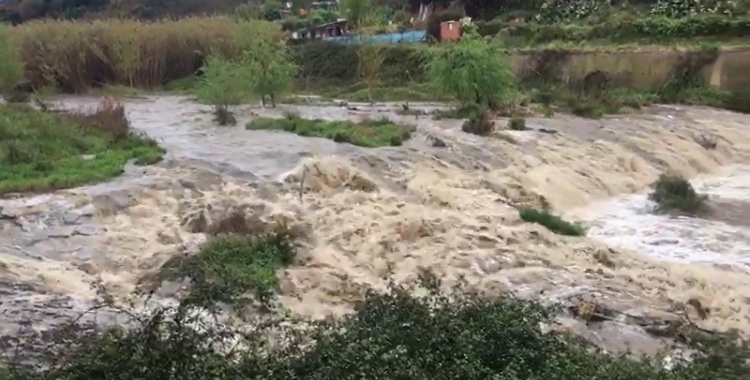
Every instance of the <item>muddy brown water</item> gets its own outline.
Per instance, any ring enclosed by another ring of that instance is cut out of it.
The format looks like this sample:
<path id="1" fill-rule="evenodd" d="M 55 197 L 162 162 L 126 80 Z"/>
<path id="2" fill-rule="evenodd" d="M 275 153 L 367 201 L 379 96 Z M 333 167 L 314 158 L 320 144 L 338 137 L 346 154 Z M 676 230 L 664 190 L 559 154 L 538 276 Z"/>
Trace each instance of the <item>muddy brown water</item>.
<path id="1" fill-rule="evenodd" d="M 126 300 L 171 257 L 195 251 L 206 235 L 189 231 L 190 220 L 197 214 L 218 215 L 233 207 L 244 206 L 266 220 L 285 220 L 304 226 L 313 232 L 295 265 L 279 272 L 282 304 L 295 313 L 314 318 L 347 313 L 366 287 L 384 289 L 390 276 L 398 280 L 412 279 L 421 267 L 431 269 L 449 286 L 462 276 L 474 287 L 493 293 L 508 293 L 567 307 L 572 301 L 602 304 L 616 316 L 593 327 L 563 314 L 560 323 L 608 349 L 654 353 L 662 342 L 646 334 L 640 321 L 672 318 L 667 311 L 696 298 L 711 312 L 700 324 L 706 328 L 750 332 L 750 273 L 744 265 L 750 236 L 742 213 L 748 184 L 736 179 L 750 156 L 750 136 L 745 132 L 748 116 L 699 107 L 654 107 L 642 113 L 590 120 L 563 115 L 526 120 L 532 131 L 503 131 L 486 138 L 460 132 L 460 121 L 435 121 L 428 117 L 397 116 L 397 104 L 335 106 L 285 105 L 273 110 L 250 105 L 238 108 L 238 126 L 216 127 L 207 108 L 182 97 L 154 96 L 124 102 L 132 127 L 157 139 L 170 152 L 166 161 L 153 167 L 128 166 L 124 175 L 112 182 L 37 196 L 0 200 L 0 292 L 0 325 L 7 334 L 16 332 L 19 321 L 29 321 L 39 330 L 78 313 L 96 297 L 90 283 L 101 282 L 117 299 Z M 417 133 L 401 147 L 368 149 L 280 132 L 244 130 L 244 124 L 255 114 L 281 117 L 285 111 L 326 119 L 353 119 L 387 117 L 418 125 Z M 697 179 L 703 191 L 717 193 L 717 217 L 710 220 L 674 220 L 649 214 L 644 192 L 657 176 L 668 169 Z M 537 225 L 522 223 L 514 206 L 543 204 L 591 225 L 590 238 L 560 237 Z M 56 106 L 68 108 L 94 107 L 97 98 L 59 98 Z M 167 299 L 184 283 L 155 284 L 157 296 Z M 718 148 L 707 150 L 695 141 L 702 134 L 716 137 Z M 412 109 L 435 110 L 440 104 L 411 104 Z M 300 196 L 300 181 L 304 169 L 306 179 Z M 500 118 L 496 124 L 502 128 L 508 121 Z"/>

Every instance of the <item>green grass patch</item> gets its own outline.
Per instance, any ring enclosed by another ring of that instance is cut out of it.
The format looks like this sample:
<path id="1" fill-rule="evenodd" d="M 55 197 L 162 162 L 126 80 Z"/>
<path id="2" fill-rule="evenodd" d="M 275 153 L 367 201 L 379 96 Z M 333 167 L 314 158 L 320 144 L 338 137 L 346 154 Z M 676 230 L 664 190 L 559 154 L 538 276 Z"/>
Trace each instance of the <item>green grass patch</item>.
<path id="1" fill-rule="evenodd" d="M 67 188 L 103 181 L 121 174 L 126 162 L 134 158 L 138 164 L 148 165 L 160 161 L 165 152 L 154 140 L 135 134 L 130 130 L 123 107 L 110 104 L 102 106 L 93 114 L 41 112 L 26 106 L 0 106 L 0 194 L 15 192 L 36 192 Z"/>
<path id="2" fill-rule="evenodd" d="M 668 213 L 681 213 L 694 215 L 703 212 L 707 211 L 707 196 L 702 194 L 698 194 L 687 179 L 680 176 L 663 174 L 652 184 L 653 192 L 649 194 L 649 199 L 657 203 L 657 211 Z"/>
<path id="3" fill-rule="evenodd" d="M 216 236 L 202 246 L 198 254 L 187 261 L 180 271 L 182 275 L 189 277 L 194 281 L 189 298 L 194 304 L 208 307 L 218 302 L 233 304 L 245 294 L 250 293 L 261 302 L 266 302 L 271 299 L 278 285 L 278 280 L 275 273 L 277 269 L 291 264 L 296 256 L 296 249 L 289 232 L 281 227 L 275 231 L 262 235 L 252 236 L 237 234 L 224 234 Z"/>
<path id="4" fill-rule="evenodd" d="M 376 120 L 368 120 L 358 123 L 350 121 L 326 121 L 318 119 L 304 119 L 294 115 L 288 115 L 284 118 L 255 118 L 247 124 L 247 129 L 254 130 L 275 130 L 288 132 L 307 137 L 324 137 L 337 142 L 348 143 L 363 147 L 371 148 L 387 146 L 399 146 L 409 139 L 414 131 L 415 127 L 395 123 L 385 118 Z"/>
<path id="5" fill-rule="evenodd" d="M 569 236 L 585 236 L 586 232 L 585 228 L 581 224 L 568 222 L 557 216 L 551 214 L 545 210 L 540 210 L 529 208 L 521 208 L 519 211 L 520 217 L 527 222 L 539 224 L 545 227 L 551 231 L 557 234 Z"/>

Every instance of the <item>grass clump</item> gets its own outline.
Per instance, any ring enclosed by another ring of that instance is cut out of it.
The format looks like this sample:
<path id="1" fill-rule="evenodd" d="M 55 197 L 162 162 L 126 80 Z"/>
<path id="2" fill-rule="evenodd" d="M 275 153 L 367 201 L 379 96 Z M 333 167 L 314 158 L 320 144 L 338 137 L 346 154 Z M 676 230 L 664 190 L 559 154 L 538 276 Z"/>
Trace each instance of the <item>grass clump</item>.
<path id="1" fill-rule="evenodd" d="M 509 119 L 508 125 L 509 129 L 516 131 L 523 131 L 528 130 L 527 126 L 526 125 L 526 120 L 524 117 L 520 116 L 515 116 Z"/>
<path id="2" fill-rule="evenodd" d="M 281 226 L 267 234 L 252 236 L 237 234 L 222 234 L 215 237 L 203 246 L 198 254 L 190 259 L 182 269 L 180 273 L 194 280 L 188 300 L 202 306 L 210 306 L 217 302 L 234 303 L 246 293 L 251 292 L 261 303 L 268 303 L 278 285 L 275 269 L 292 264 L 296 254 L 296 249 L 288 229 Z"/>
<path id="3" fill-rule="evenodd" d="M 287 115 L 287 117 L 278 119 L 258 117 L 247 124 L 247 129 L 256 130 L 276 130 L 289 132 L 308 137 L 322 137 L 330 139 L 336 142 L 347 143 L 363 147 L 371 148 L 387 146 L 399 146 L 409 139 L 415 130 L 413 126 L 397 124 L 385 118 L 377 120 L 368 120 L 358 123 L 350 121 L 326 121 L 318 119 L 303 119 L 296 115 Z"/>
<path id="4" fill-rule="evenodd" d="M 75 113 L 54 113 L 38 111 L 26 106 L 0 106 L 0 193 L 45 191 L 73 187 L 109 179 L 122 173 L 125 163 L 134 158 L 137 164 L 151 164 L 160 161 L 165 151 L 152 140 L 131 132 L 123 107 L 110 100 L 104 100 L 92 114 Z"/>
<path id="5" fill-rule="evenodd" d="M 568 222 L 557 216 L 551 214 L 545 210 L 539 210 L 531 208 L 522 208 L 518 211 L 523 221 L 539 224 L 545 227 L 554 233 L 561 235 L 572 236 L 585 236 L 586 232 L 585 228 L 581 224 Z"/>
<path id="6" fill-rule="evenodd" d="M 706 202 L 708 197 L 705 195 L 697 193 L 688 180 L 678 175 L 662 174 L 657 181 L 652 184 L 653 192 L 649 194 L 649 199 L 657 203 L 657 212 L 674 213 L 681 213 L 693 215 L 707 210 Z"/>

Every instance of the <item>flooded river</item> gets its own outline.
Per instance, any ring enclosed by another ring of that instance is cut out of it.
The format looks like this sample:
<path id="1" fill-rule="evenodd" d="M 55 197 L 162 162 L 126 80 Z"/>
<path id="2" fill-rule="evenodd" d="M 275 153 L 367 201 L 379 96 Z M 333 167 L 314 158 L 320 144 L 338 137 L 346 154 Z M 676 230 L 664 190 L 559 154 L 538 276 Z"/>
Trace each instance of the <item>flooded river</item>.
<path id="1" fill-rule="evenodd" d="M 634 250 L 659 260 L 716 266 L 722 268 L 741 271 L 750 271 L 750 166 L 731 166 L 723 168 L 713 175 L 706 175 L 693 179 L 692 183 L 697 192 L 709 195 L 709 203 L 712 209 L 711 215 L 704 218 L 674 217 L 654 214 L 655 204 L 649 200 L 645 194 L 622 196 L 589 206 L 577 215 L 591 225 L 588 236 L 605 242 L 610 245 Z"/>
<path id="2" fill-rule="evenodd" d="M 213 217 L 240 205 L 269 220 L 289 220 L 313 231 L 297 264 L 280 272 L 282 303 L 293 312 L 310 317 L 347 313 L 366 287 L 384 288 L 390 276 L 400 281 L 414 276 L 420 268 L 432 269 L 450 285 L 461 277 L 480 290 L 558 302 L 583 294 L 619 312 L 648 317 L 695 298 L 711 309 L 710 317 L 700 322 L 705 328 L 750 330 L 750 280 L 746 210 L 748 168 L 734 165 L 750 163 L 750 136 L 745 132 L 748 116 L 704 108 L 655 107 L 638 114 L 593 120 L 561 115 L 550 118 L 528 118 L 529 131 L 503 131 L 504 136 L 480 137 L 460 132 L 460 121 L 433 121 L 430 117 L 398 116 L 393 111 L 399 105 L 285 106 L 274 109 L 239 107 L 236 127 L 216 127 L 207 109 L 181 97 L 151 97 L 125 103 L 133 127 L 155 138 L 170 151 L 167 161 L 154 167 L 129 167 L 124 176 L 110 183 L 58 192 L 52 195 L 2 200 L 0 286 L 4 299 L 3 329 L 25 318 L 42 324 L 69 316 L 96 296 L 90 285 L 98 280 L 115 296 L 124 299 L 135 290 L 142 289 L 165 262 L 176 255 L 193 252 L 206 236 L 189 228 L 191 218 L 201 213 Z M 284 112 L 327 119 L 392 118 L 417 125 L 419 131 L 401 147 L 367 149 L 284 133 L 244 130 L 244 123 L 256 114 L 281 117 Z M 694 179 L 697 190 L 711 194 L 717 212 L 711 220 L 675 219 L 651 215 L 645 192 L 658 175 L 669 168 Z M 592 225 L 588 239 L 556 236 L 542 227 L 522 222 L 512 205 L 540 206 L 544 204 Z M 97 99 L 64 98 L 57 105 L 66 108 L 93 106 Z M 695 141 L 702 134 L 718 138 L 718 148 L 707 150 Z M 179 284 L 156 284 L 156 293 L 167 297 Z M 413 109 L 435 110 L 436 104 L 412 104 Z M 304 167 L 308 174 L 300 195 L 300 174 Z M 627 349 L 639 345 L 617 335 Z"/>

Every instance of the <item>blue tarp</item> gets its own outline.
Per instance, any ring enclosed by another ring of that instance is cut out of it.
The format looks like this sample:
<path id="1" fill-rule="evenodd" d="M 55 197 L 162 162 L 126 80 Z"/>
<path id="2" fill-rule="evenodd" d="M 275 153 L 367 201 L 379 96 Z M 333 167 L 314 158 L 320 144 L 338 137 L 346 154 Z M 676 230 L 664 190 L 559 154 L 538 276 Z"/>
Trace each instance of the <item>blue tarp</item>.
<path id="1" fill-rule="evenodd" d="M 408 31 L 410 32 L 375 35 L 367 38 L 375 43 L 397 43 L 416 42 L 420 42 L 424 40 L 426 34 L 425 31 Z M 348 44 L 355 44 L 360 42 L 360 36 L 356 35 L 351 36 L 331 37 L 323 37 L 323 40 L 339 43 Z"/>

